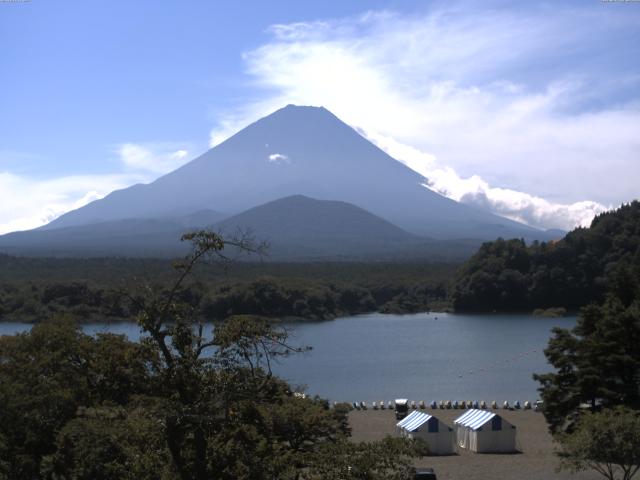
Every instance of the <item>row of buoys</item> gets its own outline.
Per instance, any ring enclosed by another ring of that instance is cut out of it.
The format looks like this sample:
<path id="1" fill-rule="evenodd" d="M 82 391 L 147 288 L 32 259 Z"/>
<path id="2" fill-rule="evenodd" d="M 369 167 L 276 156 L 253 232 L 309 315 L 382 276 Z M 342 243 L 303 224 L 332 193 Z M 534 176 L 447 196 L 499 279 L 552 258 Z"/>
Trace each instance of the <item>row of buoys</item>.
<path id="1" fill-rule="evenodd" d="M 533 408 L 537 411 L 541 402 L 536 402 L 533 406 L 528 400 L 521 404 L 517 399 L 512 405 L 507 401 L 503 401 L 501 408 L 495 400 L 488 405 L 485 401 L 460 401 L 442 400 L 438 402 L 434 400 L 428 405 L 432 409 L 485 409 L 489 408 L 494 409 L 500 409 L 517 410 L 521 409 L 528 410 Z M 370 403 L 373 410 L 382 410 L 386 409 L 393 410 L 395 406 L 394 402 L 390 401 L 385 405 L 385 401 L 375 402 Z M 418 402 L 412 400 L 409 405 L 411 409 L 426 409 L 427 407 L 423 399 Z M 362 401 L 360 402 L 352 402 L 351 405 L 355 410 L 366 410 L 369 408 L 367 402 Z M 334 401 L 334 406 L 338 403 Z"/>

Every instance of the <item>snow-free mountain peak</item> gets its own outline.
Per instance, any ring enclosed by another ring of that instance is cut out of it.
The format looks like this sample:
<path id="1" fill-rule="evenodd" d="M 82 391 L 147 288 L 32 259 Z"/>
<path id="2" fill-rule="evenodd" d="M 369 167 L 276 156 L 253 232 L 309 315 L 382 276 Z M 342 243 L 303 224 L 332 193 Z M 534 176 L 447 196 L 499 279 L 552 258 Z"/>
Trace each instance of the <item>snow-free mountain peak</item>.
<path id="1" fill-rule="evenodd" d="M 49 229 L 129 218 L 151 218 L 166 217 L 169 211 L 195 211 L 209 209 L 232 215 L 283 197 L 300 194 L 321 200 L 336 200 L 351 203 L 412 233 L 441 239 L 462 238 L 492 239 L 498 236 L 508 237 L 545 238 L 545 233 L 530 227 L 448 199 L 424 187 L 424 178 L 388 155 L 324 108 L 289 105 L 251 124 L 228 139 L 187 164 L 147 185 L 137 185 L 113 193 L 80 209 L 67 213 L 44 228 Z"/>

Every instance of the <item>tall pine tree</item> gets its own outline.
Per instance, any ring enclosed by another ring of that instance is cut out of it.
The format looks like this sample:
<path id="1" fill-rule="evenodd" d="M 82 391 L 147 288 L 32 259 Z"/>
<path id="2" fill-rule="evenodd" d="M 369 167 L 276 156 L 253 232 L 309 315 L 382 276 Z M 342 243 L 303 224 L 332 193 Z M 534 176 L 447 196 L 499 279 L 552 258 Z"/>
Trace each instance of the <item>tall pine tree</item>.
<path id="1" fill-rule="evenodd" d="M 533 376 L 541 385 L 540 390 L 544 405 L 543 410 L 552 432 L 556 433 L 563 430 L 570 430 L 577 419 L 581 408 L 588 407 L 591 411 L 621 405 L 640 410 L 640 255 L 636 254 L 633 260 L 617 268 L 612 277 L 609 294 L 601 305 L 591 305 L 583 309 L 577 325 L 571 331 L 564 329 L 555 329 L 545 354 L 556 372 Z"/>

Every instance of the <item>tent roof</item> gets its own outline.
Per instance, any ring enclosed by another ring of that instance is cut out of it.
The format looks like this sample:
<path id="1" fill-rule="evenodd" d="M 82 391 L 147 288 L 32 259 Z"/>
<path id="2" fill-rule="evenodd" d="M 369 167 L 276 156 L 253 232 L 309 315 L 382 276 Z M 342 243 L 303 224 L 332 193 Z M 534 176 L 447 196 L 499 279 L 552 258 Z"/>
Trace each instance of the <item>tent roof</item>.
<path id="1" fill-rule="evenodd" d="M 470 409 L 454 421 L 454 424 L 461 425 L 465 427 L 471 428 L 473 430 L 477 430 L 488 422 L 496 416 L 496 414 L 490 411 L 475 409 Z"/>
<path id="2" fill-rule="evenodd" d="M 424 424 L 430 420 L 434 416 L 418 411 L 414 411 L 406 417 L 404 419 L 397 423 L 397 427 L 402 428 L 408 431 L 414 432 L 420 428 Z"/>

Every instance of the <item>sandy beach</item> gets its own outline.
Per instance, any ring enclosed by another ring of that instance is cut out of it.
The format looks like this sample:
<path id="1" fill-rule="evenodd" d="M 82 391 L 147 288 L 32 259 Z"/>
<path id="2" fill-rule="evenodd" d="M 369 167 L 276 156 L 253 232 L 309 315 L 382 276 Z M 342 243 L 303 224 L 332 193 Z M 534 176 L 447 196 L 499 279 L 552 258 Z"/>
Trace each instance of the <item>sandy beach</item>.
<path id="1" fill-rule="evenodd" d="M 583 479 L 588 480 L 602 478 L 594 472 L 586 472 L 574 475 L 567 472 L 556 473 L 558 462 L 554 454 L 554 445 L 542 414 L 529 410 L 498 410 L 496 411 L 517 428 L 517 446 L 521 453 L 509 454 L 475 454 L 459 448 L 456 455 L 440 457 L 433 456 L 422 458 L 416 462 L 416 466 L 434 468 L 439 480 L 484 480 L 507 479 L 532 480 L 574 480 Z M 353 411 L 348 415 L 354 441 L 369 441 L 378 440 L 387 435 L 394 435 L 396 420 L 392 410 L 369 410 L 363 411 Z M 464 410 L 425 410 L 452 427 L 453 420 L 462 414 Z"/>

